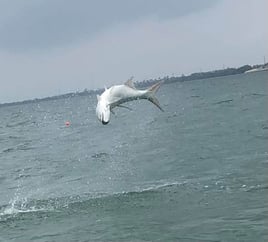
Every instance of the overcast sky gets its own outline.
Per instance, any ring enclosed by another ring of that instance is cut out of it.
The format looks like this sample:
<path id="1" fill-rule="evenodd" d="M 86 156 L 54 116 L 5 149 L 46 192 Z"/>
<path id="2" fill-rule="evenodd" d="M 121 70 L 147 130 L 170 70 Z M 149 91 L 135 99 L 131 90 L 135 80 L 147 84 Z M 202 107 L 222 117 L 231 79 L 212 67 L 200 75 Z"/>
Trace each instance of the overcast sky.
<path id="1" fill-rule="evenodd" d="M 170 75 L 178 75 L 217 69 L 224 67 L 235 67 L 246 64 L 262 63 L 265 55 L 268 60 L 268 19 L 267 14 L 268 0 L 127 0 L 0 0 L 0 103 L 9 102 L 61 94 L 72 91 L 80 91 L 86 88 L 90 89 L 122 83 L 132 75 L 138 81 Z"/>

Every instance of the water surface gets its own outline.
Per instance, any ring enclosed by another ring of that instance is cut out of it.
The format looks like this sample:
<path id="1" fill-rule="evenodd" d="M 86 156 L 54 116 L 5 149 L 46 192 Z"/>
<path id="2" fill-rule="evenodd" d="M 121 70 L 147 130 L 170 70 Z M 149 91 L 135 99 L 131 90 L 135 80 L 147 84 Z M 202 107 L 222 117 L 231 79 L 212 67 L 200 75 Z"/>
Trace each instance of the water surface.
<path id="1" fill-rule="evenodd" d="M 143 100 L 127 104 L 134 110 L 117 109 L 110 123 L 104 126 L 97 120 L 95 114 L 96 96 L 83 96 L 0 108 L 0 241 L 161 241 L 268 241 L 268 209 L 267 205 L 268 193 L 268 111 L 267 72 L 247 74 L 164 85 L 160 89 L 157 95 L 165 111 L 161 112 L 149 102 Z M 68 127 L 64 126 L 67 120 L 72 124 Z"/>

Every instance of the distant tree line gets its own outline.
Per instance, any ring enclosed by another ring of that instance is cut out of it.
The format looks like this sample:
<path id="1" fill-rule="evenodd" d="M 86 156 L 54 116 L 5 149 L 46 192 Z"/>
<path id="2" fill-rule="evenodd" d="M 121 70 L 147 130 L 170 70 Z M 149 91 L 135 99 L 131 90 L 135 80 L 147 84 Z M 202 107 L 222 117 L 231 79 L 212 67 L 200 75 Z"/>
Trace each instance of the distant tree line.
<path id="1" fill-rule="evenodd" d="M 224 76 L 240 74 L 244 73 L 249 70 L 259 67 L 263 65 L 256 65 L 252 66 L 248 65 L 244 65 L 238 68 L 229 68 L 212 71 L 202 72 L 193 73 L 187 76 L 182 74 L 181 76 L 177 77 L 172 76 L 172 77 L 167 76 L 163 78 L 145 80 L 141 82 L 138 82 L 134 85 L 137 87 L 147 87 L 157 82 L 162 80 L 166 84 L 177 82 L 181 82 L 188 81 L 203 79 L 219 77 Z"/>
<path id="2" fill-rule="evenodd" d="M 167 76 L 162 78 L 145 80 L 140 82 L 136 82 L 135 85 L 138 88 L 145 88 L 154 84 L 160 81 L 164 81 L 165 84 L 168 84 L 176 82 L 180 82 L 196 80 L 203 79 L 219 77 L 224 76 L 240 74 L 244 73 L 249 70 L 262 67 L 266 67 L 267 63 L 263 65 L 252 65 L 254 66 L 246 65 L 242 66 L 238 68 L 229 68 L 212 71 L 202 72 L 193 73 L 187 76 L 183 75 L 183 73 L 180 77 L 176 77 L 172 76 L 172 77 Z M 105 90 L 102 88 L 103 89 L 98 89 L 92 90 L 84 89 L 84 91 L 80 92 L 73 92 L 61 95 L 43 98 L 23 101 L 10 103 L 6 103 L 0 104 L 0 107 L 3 106 L 15 105 L 20 104 L 25 104 L 35 102 L 54 100 L 65 98 L 69 98 L 77 96 L 82 96 L 89 95 L 98 94 L 102 93 Z"/>

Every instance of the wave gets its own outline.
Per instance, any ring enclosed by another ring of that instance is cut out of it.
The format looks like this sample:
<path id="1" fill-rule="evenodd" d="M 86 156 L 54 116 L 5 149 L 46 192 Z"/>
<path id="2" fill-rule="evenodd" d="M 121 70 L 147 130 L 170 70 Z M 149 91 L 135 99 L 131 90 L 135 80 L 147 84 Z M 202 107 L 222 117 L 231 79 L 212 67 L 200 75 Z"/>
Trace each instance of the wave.
<path id="1" fill-rule="evenodd" d="M 28 213 L 52 211 L 53 209 L 52 207 L 48 206 L 37 206 L 33 205 L 33 201 L 30 201 L 28 204 L 28 201 L 24 199 L 21 202 L 18 197 L 10 201 L 8 205 L 3 205 L 5 206 L 0 207 L 0 221 L 5 220 L 11 216 L 12 217 L 13 217 L 19 214 L 23 214 Z"/>
<path id="2" fill-rule="evenodd" d="M 160 192 L 164 189 L 170 188 L 178 186 L 185 185 L 185 182 L 165 182 L 167 183 L 149 185 L 142 189 L 135 189 L 131 191 L 122 191 L 114 193 L 87 193 L 87 194 L 71 196 L 55 198 L 51 198 L 43 200 L 36 200 L 22 199 L 17 196 L 13 199 L 7 204 L 0 207 L 0 222 L 4 220 L 10 219 L 20 215 L 29 213 L 60 212 L 67 209 L 74 209 L 86 207 L 91 206 L 95 206 L 95 204 L 104 204 L 115 199 L 127 198 L 132 199 L 133 197 L 146 195 L 154 193 Z"/>
<path id="3" fill-rule="evenodd" d="M 23 126 L 27 125 L 31 123 L 31 120 L 22 120 L 24 121 L 13 122 L 7 123 L 6 126 L 8 128 L 14 128 L 19 126 Z"/>
<path id="4" fill-rule="evenodd" d="M 11 147 L 6 148 L 1 151 L 0 152 L 1 153 L 7 153 L 19 151 L 24 151 L 36 149 L 31 145 L 31 142 L 27 142 L 29 141 L 15 145 Z"/>
<path id="5" fill-rule="evenodd" d="M 226 99 L 228 100 L 223 100 L 213 103 L 214 104 L 218 104 L 229 103 L 233 102 L 233 99 Z"/>
<path id="6" fill-rule="evenodd" d="M 3 216 L 8 215 L 12 215 L 22 213 L 38 212 L 43 211 L 48 211 L 48 209 L 44 208 L 38 208 L 32 207 L 25 209 L 21 208 L 17 208 L 13 206 L 9 207 L 8 207 L 3 210 L 4 211 L 0 213 L 0 219 Z"/>
<path id="7" fill-rule="evenodd" d="M 109 207 L 116 207 L 119 201 L 124 203 L 135 204 L 137 200 L 140 201 L 154 198 L 156 196 L 162 197 L 162 194 L 171 192 L 179 193 L 181 189 L 185 190 L 194 191 L 227 192 L 227 193 L 240 191 L 249 192 L 258 192 L 256 191 L 267 189 L 267 184 L 260 185 L 260 184 L 251 186 L 241 185 L 232 186 L 225 184 L 224 180 L 215 180 L 210 182 L 201 182 L 200 179 L 197 181 L 191 179 L 179 182 L 177 181 L 162 182 L 150 184 L 143 184 L 142 188 L 137 187 L 129 191 L 122 191 L 110 193 L 99 192 L 91 193 L 85 193 L 81 195 L 74 195 L 63 197 L 50 198 L 41 200 L 35 199 L 22 199 L 18 196 L 5 205 L 0 206 L 0 222 L 15 218 L 19 216 L 27 216 L 27 214 L 33 215 L 33 214 L 48 213 L 52 214 L 66 213 L 70 214 L 73 213 L 87 211 L 91 209 L 95 209 Z"/>

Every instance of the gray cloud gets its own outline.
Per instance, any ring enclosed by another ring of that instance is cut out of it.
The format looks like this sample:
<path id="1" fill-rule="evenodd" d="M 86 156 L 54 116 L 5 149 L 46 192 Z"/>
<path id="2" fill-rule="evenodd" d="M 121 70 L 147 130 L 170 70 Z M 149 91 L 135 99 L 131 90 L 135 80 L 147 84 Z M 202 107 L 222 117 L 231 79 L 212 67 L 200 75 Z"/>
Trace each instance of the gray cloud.
<path id="1" fill-rule="evenodd" d="M 268 56 L 267 0 L 227 0 L 217 1 L 215 5 L 210 1 L 206 1 L 203 7 L 193 2 L 204 3 L 204 1 L 179 1 L 180 7 L 176 1 L 162 1 L 156 1 L 156 6 L 142 6 L 141 0 L 135 1 L 129 8 L 120 6 L 121 1 L 110 0 L 116 5 L 106 7 L 111 10 L 105 13 L 101 10 L 102 6 L 98 1 L 70 1 L 32 0 L 18 1 L 0 0 L 0 6 L 0 102 L 7 102 L 54 95 L 65 93 L 71 91 L 103 87 L 122 82 L 134 74 L 136 81 L 173 74 L 178 75 L 221 68 L 225 66 L 238 66 L 246 64 L 262 63 L 264 55 Z M 92 16 L 93 28 L 89 23 L 89 17 L 86 10 L 89 3 L 93 4 Z M 63 13 L 60 7 L 60 3 L 66 6 Z M 75 5 L 84 3 L 84 9 Z"/>
<path id="2" fill-rule="evenodd" d="M 90 0 L 81 0 L 77 1 L 71 0 L 27 0 L 7 1 L 0 1 L 0 15 L 2 15 L 0 26 L 0 48 L 9 51 L 26 51 L 38 49 L 46 49 L 71 44 L 86 39 L 91 38 L 97 33 L 117 24 L 124 22 L 131 22 L 145 17 L 152 16 L 159 18 L 159 20 L 185 16 L 194 12 L 199 11 L 215 4 L 216 0 L 206 0 L 200 1 L 190 0 L 186 1 L 170 0 L 134 0 L 100 0 L 96 1 Z"/>

